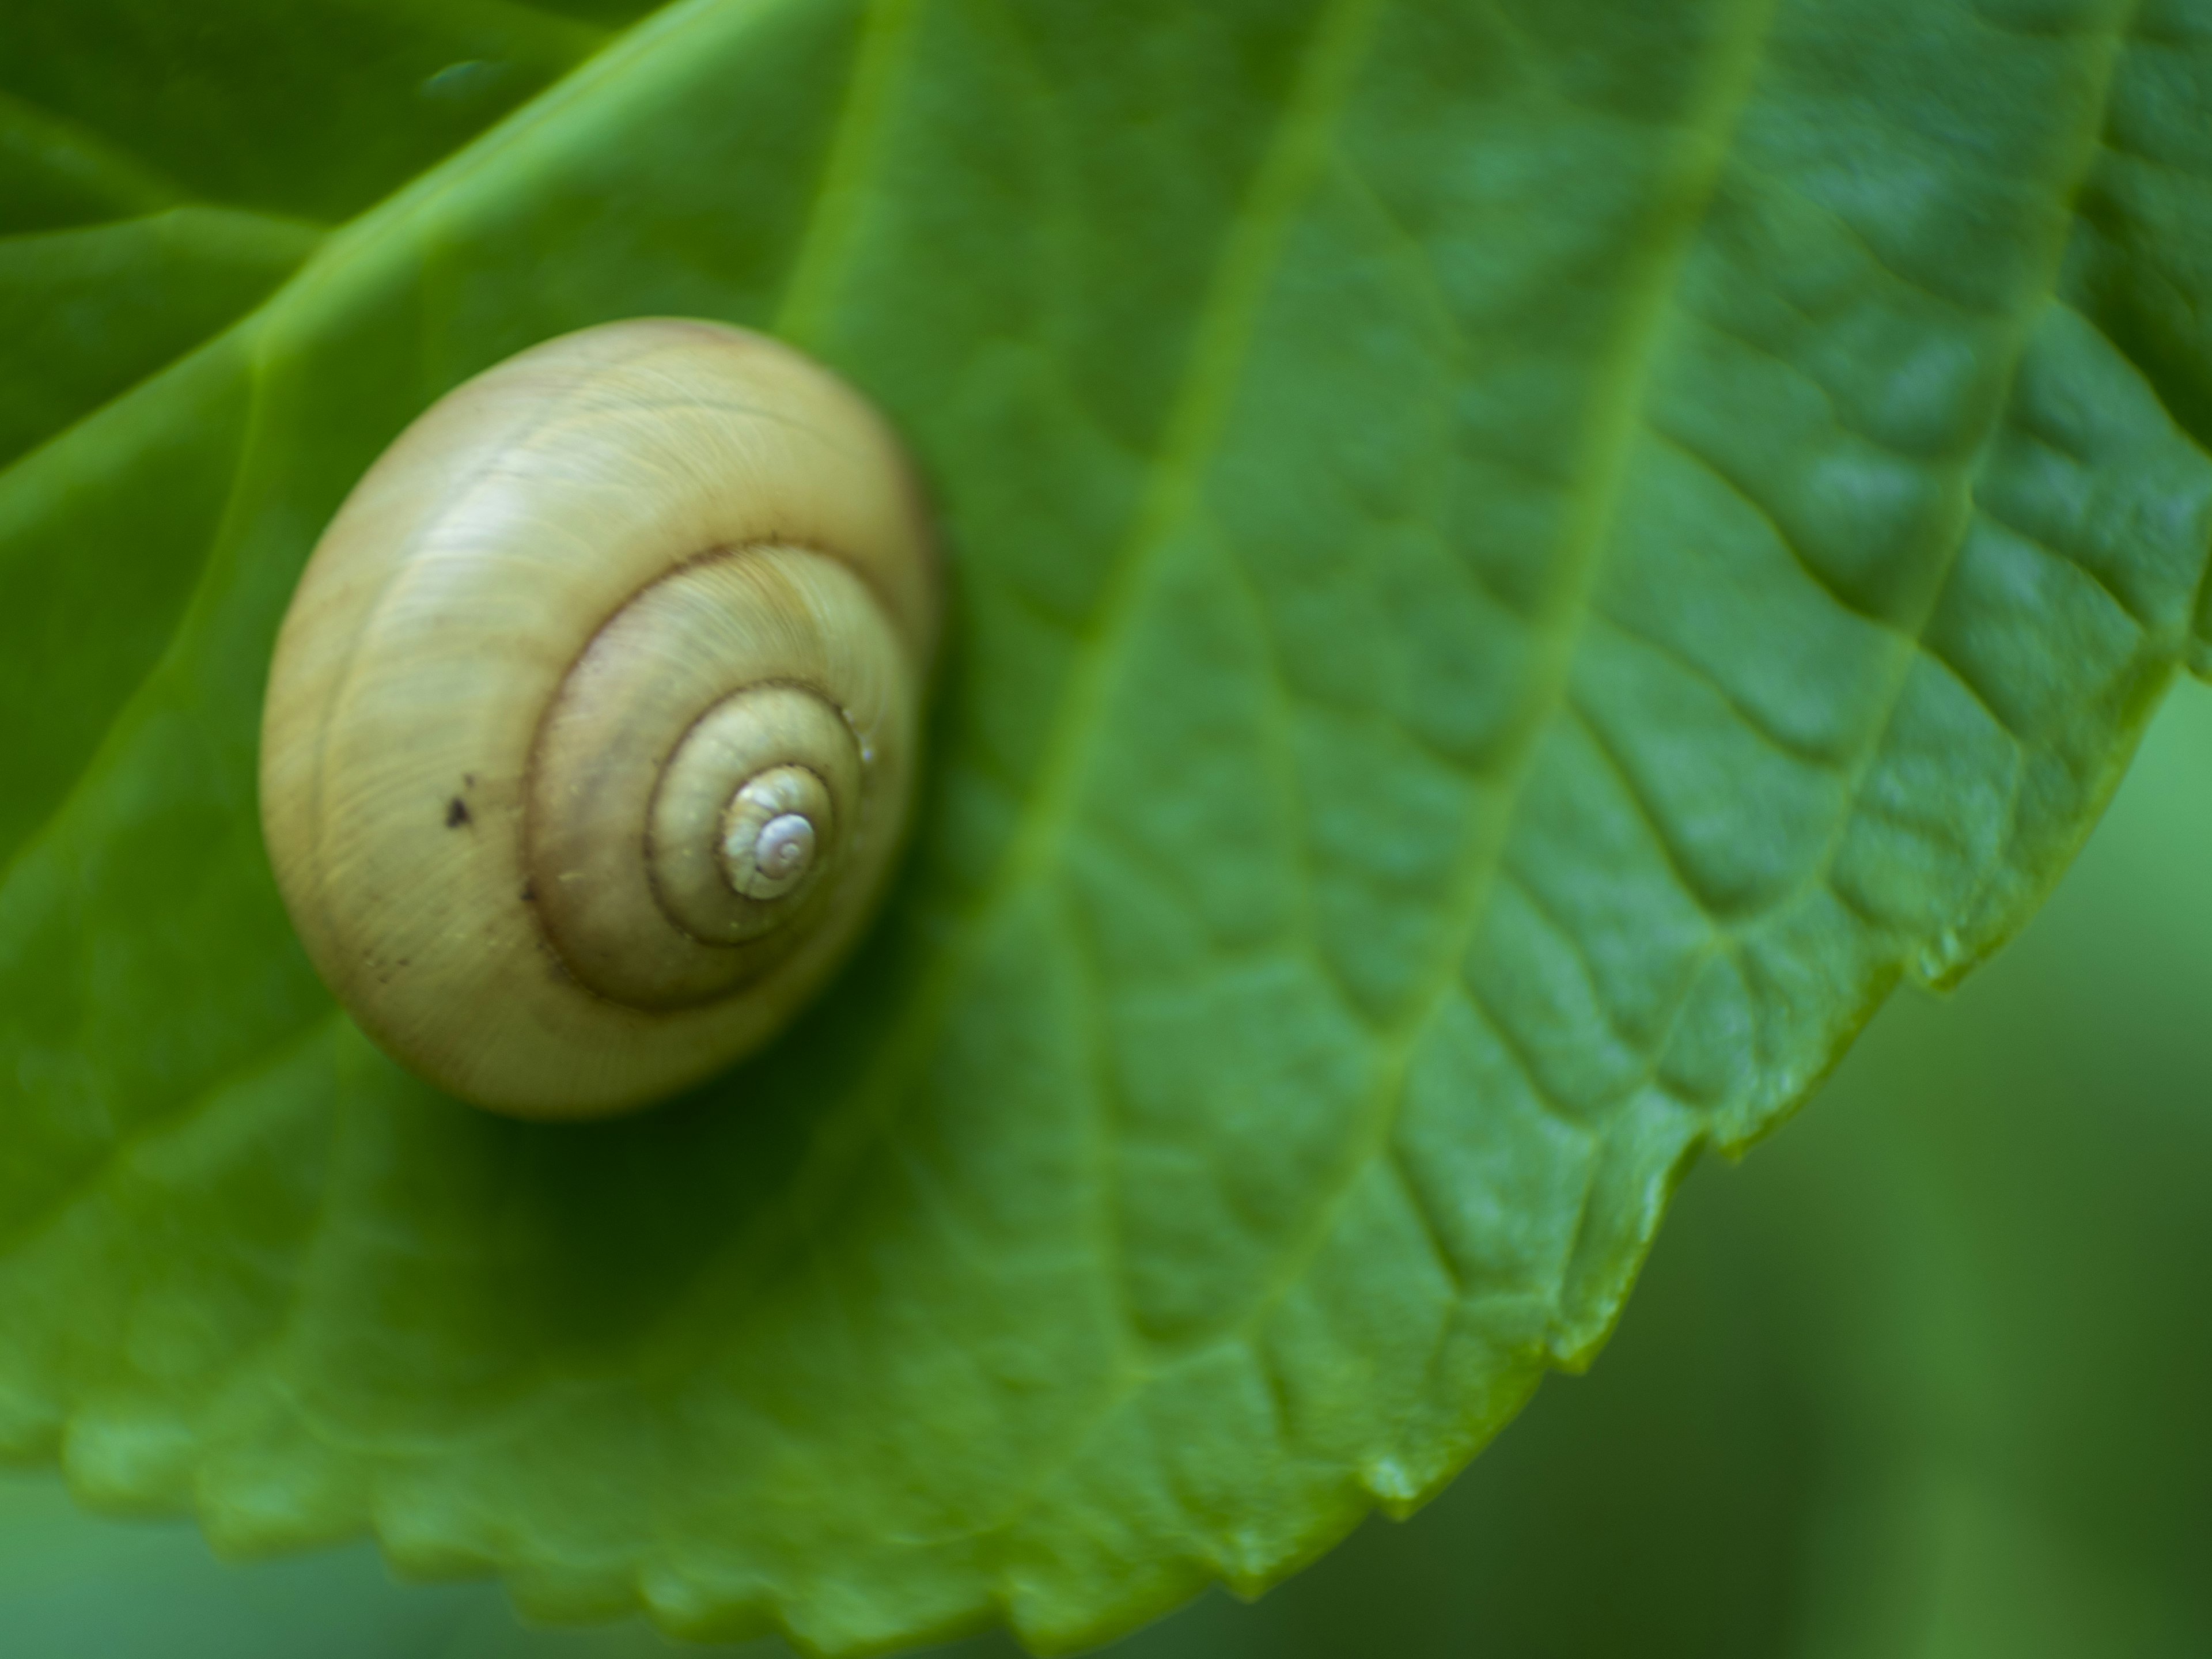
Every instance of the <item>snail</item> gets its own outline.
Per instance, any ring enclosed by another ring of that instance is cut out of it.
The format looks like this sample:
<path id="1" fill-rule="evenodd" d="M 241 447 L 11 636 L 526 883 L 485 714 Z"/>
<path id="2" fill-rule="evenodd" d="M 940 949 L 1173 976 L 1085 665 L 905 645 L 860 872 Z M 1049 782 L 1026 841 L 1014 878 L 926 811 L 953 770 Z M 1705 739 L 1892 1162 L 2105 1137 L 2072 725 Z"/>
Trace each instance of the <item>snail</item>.
<path id="1" fill-rule="evenodd" d="M 263 717 L 260 779 L 263 833 L 279 890 L 311 961 L 358 1024 L 395 1059 L 453 1095 L 517 1116 L 586 1117 L 641 1107 L 767 1043 L 822 987 L 857 940 L 884 889 L 912 808 L 920 706 L 938 629 L 937 558 L 915 477 L 889 426 L 855 392 L 793 349 L 732 327 L 672 318 L 610 323 L 536 345 L 454 389 L 408 428 L 362 477 L 314 548 L 278 633 Z"/>

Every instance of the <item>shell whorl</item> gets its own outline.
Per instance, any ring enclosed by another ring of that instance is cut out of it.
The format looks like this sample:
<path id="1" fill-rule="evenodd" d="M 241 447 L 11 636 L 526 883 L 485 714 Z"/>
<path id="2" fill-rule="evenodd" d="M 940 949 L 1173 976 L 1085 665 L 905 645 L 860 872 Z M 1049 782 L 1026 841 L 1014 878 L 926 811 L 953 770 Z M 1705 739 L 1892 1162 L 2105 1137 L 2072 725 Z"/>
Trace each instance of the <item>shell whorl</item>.
<path id="1" fill-rule="evenodd" d="M 605 325 L 537 346 L 458 388 L 409 428 L 362 480 L 316 548 L 281 631 L 264 721 L 264 828 L 280 886 L 312 959 L 362 1026 L 397 1057 L 446 1089 L 494 1108 L 532 1115 L 584 1115 L 644 1104 L 763 1043 L 813 994 L 856 939 L 888 877 L 913 794 L 920 696 L 936 631 L 935 569 L 925 514 L 896 440 L 855 393 L 792 349 L 720 325 L 658 319 Z"/>

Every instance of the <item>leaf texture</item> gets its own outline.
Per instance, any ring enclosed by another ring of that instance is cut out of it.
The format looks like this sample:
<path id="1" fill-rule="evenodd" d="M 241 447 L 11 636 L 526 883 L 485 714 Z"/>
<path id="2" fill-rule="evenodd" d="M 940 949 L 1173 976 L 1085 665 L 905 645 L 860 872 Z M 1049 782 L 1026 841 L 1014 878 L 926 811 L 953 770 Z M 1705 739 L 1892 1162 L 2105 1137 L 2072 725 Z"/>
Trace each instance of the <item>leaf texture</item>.
<path id="1" fill-rule="evenodd" d="M 1020 7 L 981 0 L 684 0 L 602 40 L 592 23 L 488 5 L 461 27 L 509 29 L 515 112 L 445 158 L 420 124 L 358 151 L 300 108 L 252 106 L 283 157 L 248 157 L 215 115 L 155 135 L 121 103 L 0 81 L 44 158 L 0 283 L 41 283 L 103 346 L 49 353 L 0 415 L 39 434 L 0 474 L 0 691 L 14 778 L 0 808 L 0 1447 L 60 1459 L 89 1500 L 194 1509 L 224 1547 L 269 1550 L 372 1528 L 410 1572 L 499 1571 L 532 1613 L 584 1619 L 641 1605 L 673 1632 L 729 1637 L 776 1625 L 811 1651 L 878 1650 L 1002 1619 L 1042 1650 L 1099 1640 L 1217 1578 L 1255 1591 L 1328 1545 L 1368 1509 L 1419 1504 L 1515 1411 L 1547 1369 L 1587 1364 L 1611 1327 L 1676 1180 L 1702 1148 L 1741 1149 L 1801 1103 L 1899 975 L 1948 983 L 2015 930 L 2084 836 L 2177 665 L 2210 668 L 2212 12 L 2193 0 L 1470 4 L 1376 0 Z M 955 620 L 917 848 L 877 940 L 831 995 L 767 1056 L 652 1115 L 588 1128 L 515 1125 L 456 1109 L 379 1056 L 326 999 L 291 938 L 259 849 L 252 778 L 260 688 L 276 622 L 313 538 L 367 461 L 440 392 L 535 339 L 615 316 L 720 316 L 799 340 L 878 398 L 921 453 L 955 556 Z M 139 150 L 173 141 L 179 205 L 141 214 Z M 398 6 L 371 15 L 434 60 L 448 43 Z M 355 87 L 342 40 L 301 71 Z"/>

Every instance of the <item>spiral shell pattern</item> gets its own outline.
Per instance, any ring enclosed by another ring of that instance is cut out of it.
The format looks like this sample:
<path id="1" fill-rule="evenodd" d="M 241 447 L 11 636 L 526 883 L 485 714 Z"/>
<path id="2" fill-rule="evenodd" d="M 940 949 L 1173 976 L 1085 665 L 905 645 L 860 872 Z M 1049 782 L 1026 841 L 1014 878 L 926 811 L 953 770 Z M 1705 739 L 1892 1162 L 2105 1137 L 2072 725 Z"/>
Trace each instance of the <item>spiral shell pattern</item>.
<path id="1" fill-rule="evenodd" d="M 313 552 L 280 634 L 263 725 L 262 818 L 278 884 L 313 963 L 365 1031 L 429 1081 L 484 1106 L 526 1115 L 589 1115 L 644 1104 L 765 1043 L 813 995 L 855 941 L 884 885 L 911 809 L 921 698 L 937 626 L 936 571 L 925 512 L 896 439 L 854 392 L 794 350 L 718 324 L 654 319 L 596 327 L 527 350 L 453 391 L 410 427 L 360 482 Z"/>

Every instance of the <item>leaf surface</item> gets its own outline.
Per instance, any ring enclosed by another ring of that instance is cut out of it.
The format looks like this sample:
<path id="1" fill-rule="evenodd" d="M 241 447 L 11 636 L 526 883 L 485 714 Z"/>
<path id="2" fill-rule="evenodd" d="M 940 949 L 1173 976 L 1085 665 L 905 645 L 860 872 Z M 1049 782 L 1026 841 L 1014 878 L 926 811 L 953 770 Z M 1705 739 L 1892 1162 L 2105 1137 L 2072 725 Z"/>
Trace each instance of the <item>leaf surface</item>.
<path id="1" fill-rule="evenodd" d="M 818 1651 L 887 1648 L 1001 1618 L 1047 1649 L 1105 1637 L 1214 1579 L 1261 1588 L 1382 1506 L 1433 1493 L 1555 1367 L 1586 1364 L 1612 1324 L 1678 1175 L 1703 1146 L 1742 1147 L 1797 1105 L 1899 975 L 1948 982 L 2016 929 L 2086 833 L 2176 664 L 2209 665 L 2212 18 L 2197 4 L 1244 3 L 1188 7 L 686 0 L 623 30 L 485 6 L 514 112 L 477 138 L 411 111 L 458 48 L 426 9 L 333 8 L 434 67 L 380 82 L 340 31 L 236 11 L 322 98 L 222 105 L 155 125 L 84 32 L 0 69 L 31 156 L 0 276 L 76 313 L 96 351 L 10 330 L 21 451 L 0 476 L 0 693 L 13 778 L 0 804 L 0 1446 L 61 1457 L 81 1494 L 112 1505 L 193 1505 L 225 1547 L 268 1550 L 371 1527 L 410 1571 L 500 1571 L 532 1612 L 572 1619 L 642 1606 L 671 1631 L 726 1637 L 776 1623 Z M 830 997 L 768 1055 L 661 1111 L 592 1128 L 516 1125 L 456 1108 L 383 1060 L 328 1001 L 292 939 L 258 848 L 252 763 L 267 651 L 300 562 L 352 480 L 406 421 L 454 382 L 539 337 L 615 316 L 723 317 L 797 339 L 880 399 L 921 456 L 955 556 L 954 621 L 916 848 L 878 937 Z M 153 152 L 185 204 L 147 233 Z"/>

